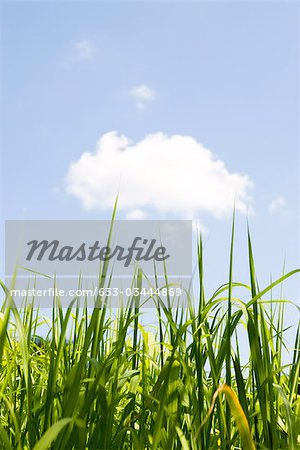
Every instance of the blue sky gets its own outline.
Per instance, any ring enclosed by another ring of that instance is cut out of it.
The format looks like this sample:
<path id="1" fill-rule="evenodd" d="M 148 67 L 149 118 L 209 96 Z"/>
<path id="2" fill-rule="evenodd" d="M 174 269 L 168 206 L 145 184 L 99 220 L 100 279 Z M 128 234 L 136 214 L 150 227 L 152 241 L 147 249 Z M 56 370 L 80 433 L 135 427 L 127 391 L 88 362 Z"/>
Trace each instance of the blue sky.
<path id="1" fill-rule="evenodd" d="M 76 3 L 32 3 L 2 3 L 2 36 L 3 58 L 2 85 L 3 94 L 2 211 L 4 219 L 92 219 L 109 217 L 110 209 L 84 208 L 79 198 L 65 191 L 66 178 L 72 162 L 79 162 L 84 151 L 94 152 L 97 141 L 106 133 L 114 130 L 137 144 L 150 134 L 160 132 L 167 136 L 190 136 L 225 164 L 228 173 L 247 174 L 254 186 L 249 192 L 254 213 L 250 219 L 259 276 L 263 286 L 272 272 L 274 278 L 281 273 L 284 257 L 288 269 L 297 267 L 297 236 L 299 225 L 298 171 L 299 75 L 298 67 L 299 47 L 299 6 L 295 3 L 234 2 L 230 3 Z M 212 289 L 226 281 L 230 230 L 230 217 L 216 218 L 209 208 L 203 211 L 200 206 L 196 216 L 206 228 L 205 242 L 208 286 Z M 238 216 L 236 252 L 236 278 L 246 280 L 246 215 L 241 212 Z M 160 211 L 160 217 L 182 217 L 182 212 Z M 287 291 L 298 296 L 295 280 L 288 284 Z M 144 208 L 149 216 L 157 214 L 148 204 Z M 148 92 L 138 95 L 134 89 L 143 86 Z M 191 191 L 193 198 L 197 193 L 197 182 Z M 165 171 L 167 181 L 169 168 L 166 164 Z M 186 150 L 182 148 L 183 162 Z M 166 195 L 162 187 L 161 198 Z"/>

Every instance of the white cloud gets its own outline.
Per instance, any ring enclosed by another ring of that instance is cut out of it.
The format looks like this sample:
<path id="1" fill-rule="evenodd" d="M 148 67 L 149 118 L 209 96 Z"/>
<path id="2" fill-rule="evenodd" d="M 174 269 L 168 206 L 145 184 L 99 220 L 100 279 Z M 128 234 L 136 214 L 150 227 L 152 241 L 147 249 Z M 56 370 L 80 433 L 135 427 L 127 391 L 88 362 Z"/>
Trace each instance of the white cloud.
<path id="1" fill-rule="evenodd" d="M 78 41 L 74 41 L 72 44 L 74 54 L 77 60 L 87 60 L 91 59 L 94 55 L 95 51 L 95 46 L 93 42 L 89 40 L 83 39 Z"/>
<path id="2" fill-rule="evenodd" d="M 142 85 L 135 86 L 129 91 L 129 95 L 134 99 L 136 107 L 141 110 L 145 110 L 146 104 L 148 102 L 154 101 L 156 97 L 156 94 L 154 90 L 153 90 L 148 86 L 144 84 L 140 84 Z"/>
<path id="3" fill-rule="evenodd" d="M 192 228 L 194 232 L 195 232 L 197 236 L 201 234 L 203 236 L 207 236 L 208 234 L 208 230 L 206 226 L 204 225 L 203 224 L 201 220 L 197 218 L 193 218 L 192 224 Z"/>
<path id="4" fill-rule="evenodd" d="M 98 141 L 94 152 L 84 152 L 77 161 L 70 164 L 66 178 L 66 191 L 76 196 L 88 210 L 111 210 L 117 193 L 120 189 L 119 204 L 118 208 L 127 214 L 127 217 L 143 217 L 148 208 L 160 217 L 165 217 L 170 214 L 180 217 L 190 219 L 199 217 L 199 213 L 206 212 L 217 218 L 231 215 L 235 200 L 237 210 L 245 214 L 251 207 L 251 199 L 249 192 L 253 184 L 247 175 L 229 172 L 223 161 L 217 160 L 211 151 L 207 149 L 192 137 L 177 135 L 169 137 L 161 133 L 150 134 L 135 144 L 130 142 L 127 137 L 119 135 L 115 132 L 110 132 L 103 135 Z"/>
<path id="5" fill-rule="evenodd" d="M 281 194 L 273 199 L 269 205 L 269 211 L 271 215 L 280 214 L 285 214 L 286 210 L 286 201 L 285 199 Z"/>
<path id="6" fill-rule="evenodd" d="M 146 212 L 140 209 L 136 209 L 129 211 L 126 215 L 126 219 L 129 220 L 143 220 L 147 218 L 148 216 Z"/>

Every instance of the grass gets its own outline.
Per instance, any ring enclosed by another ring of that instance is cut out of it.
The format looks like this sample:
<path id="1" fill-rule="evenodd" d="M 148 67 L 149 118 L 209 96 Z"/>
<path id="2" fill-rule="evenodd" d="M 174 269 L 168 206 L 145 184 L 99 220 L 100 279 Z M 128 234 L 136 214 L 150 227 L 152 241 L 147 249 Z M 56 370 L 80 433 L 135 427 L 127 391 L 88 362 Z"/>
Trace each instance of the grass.
<path id="1" fill-rule="evenodd" d="M 172 309 L 156 296 L 157 330 L 143 326 L 139 297 L 129 298 L 127 307 L 119 308 L 115 316 L 109 309 L 104 298 L 94 299 L 103 306 L 90 312 L 87 308 L 79 308 L 75 298 L 68 309 L 62 309 L 58 298 L 53 299 L 52 317 L 48 335 L 37 339 L 43 319 L 41 312 L 28 302 L 23 310 L 15 309 L 7 288 L 2 284 L 4 295 L 0 323 L 0 448 L 5 450 L 122 449 L 214 450 L 221 449 L 299 449 L 300 426 L 299 368 L 300 364 L 300 328 L 296 330 L 289 363 L 283 364 L 287 331 L 284 327 L 285 300 L 270 300 L 272 291 L 300 271 L 293 270 L 260 291 L 258 286 L 250 237 L 248 232 L 249 285 L 234 282 L 233 261 L 234 228 L 231 244 L 228 283 L 218 288 L 210 298 L 205 298 L 202 239 L 198 243 L 199 295 L 198 299 L 188 297 L 188 308 Z M 101 268 L 100 287 L 111 281 L 106 264 Z M 139 271 L 134 275 L 133 284 L 140 287 L 145 283 L 145 276 Z M 241 338 L 247 342 L 249 349 L 246 361 L 240 347 Z M 236 292 L 249 297 L 245 303 Z"/>

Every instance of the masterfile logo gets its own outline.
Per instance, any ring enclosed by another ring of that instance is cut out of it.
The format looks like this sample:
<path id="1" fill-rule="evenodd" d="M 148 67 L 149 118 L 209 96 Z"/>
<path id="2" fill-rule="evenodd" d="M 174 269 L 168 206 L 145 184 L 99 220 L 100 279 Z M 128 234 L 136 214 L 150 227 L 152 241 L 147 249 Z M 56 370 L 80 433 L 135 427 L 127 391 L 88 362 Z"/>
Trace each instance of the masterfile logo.
<path id="1" fill-rule="evenodd" d="M 101 247 L 100 241 L 95 241 L 92 246 L 84 242 L 77 248 L 69 245 L 62 245 L 60 241 L 56 240 L 51 241 L 45 240 L 40 241 L 32 240 L 26 244 L 31 247 L 25 260 L 30 261 L 36 257 L 36 260 L 41 261 L 45 256 L 50 261 L 70 261 L 74 260 L 81 261 L 93 261 L 97 260 L 102 261 L 107 261 L 116 258 L 117 261 L 123 261 L 126 268 L 134 260 L 138 262 L 143 261 L 164 261 L 170 257 L 166 252 L 165 246 L 157 246 L 157 239 L 144 239 L 141 237 L 135 237 L 132 244 L 127 249 L 117 244 L 113 249 L 108 245 Z"/>
<path id="2" fill-rule="evenodd" d="M 136 291 L 132 290 L 130 284 L 138 269 L 144 274 L 144 296 L 153 297 L 153 295 L 172 296 L 179 295 L 178 289 L 190 284 L 192 272 L 192 221 L 143 221 L 115 221 L 112 225 L 111 221 L 6 221 L 6 282 L 9 287 L 14 279 L 14 297 L 26 298 L 39 297 L 46 307 L 53 292 L 66 300 L 65 307 L 75 291 L 76 296 L 84 298 L 107 295 L 114 300 L 114 306 L 118 306 L 121 297 L 135 295 Z M 98 278 L 104 274 L 110 273 L 110 284 L 99 289 Z M 74 279 L 80 280 L 81 287 L 74 291 Z M 166 282 L 166 272 L 169 278 Z M 15 279 L 14 273 L 19 274 Z"/>

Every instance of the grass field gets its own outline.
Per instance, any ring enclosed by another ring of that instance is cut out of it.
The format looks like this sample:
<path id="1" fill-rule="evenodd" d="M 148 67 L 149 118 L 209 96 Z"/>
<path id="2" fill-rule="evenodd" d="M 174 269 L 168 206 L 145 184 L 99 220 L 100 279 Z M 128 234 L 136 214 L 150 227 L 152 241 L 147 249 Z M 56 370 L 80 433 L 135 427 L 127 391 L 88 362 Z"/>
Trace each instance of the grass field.
<path id="1" fill-rule="evenodd" d="M 128 307 L 120 308 L 115 316 L 105 305 L 106 298 L 94 299 L 103 306 L 92 311 L 77 308 L 75 298 L 69 309 L 62 309 L 57 298 L 53 300 L 52 319 L 48 335 L 38 339 L 43 321 L 41 311 L 29 304 L 22 310 L 12 308 L 13 302 L 6 287 L 2 285 L 4 296 L 0 324 L 0 447 L 7 450 L 86 449 L 204 449 L 297 449 L 300 444 L 300 399 L 299 394 L 300 338 L 299 328 L 294 330 L 294 342 L 290 343 L 289 363 L 283 362 L 287 331 L 284 327 L 285 301 L 272 298 L 272 292 L 291 277 L 297 275 L 297 270 L 286 274 L 262 290 L 258 288 L 250 237 L 248 241 L 249 275 L 248 285 L 236 283 L 233 276 L 233 238 L 231 249 L 228 284 L 219 287 L 211 298 L 206 298 L 204 288 L 202 240 L 198 245 L 198 274 L 199 296 L 188 299 L 189 308 L 173 309 L 156 297 L 157 329 L 142 326 L 139 298 L 128 299 Z M 103 265 L 100 287 L 109 282 L 109 268 Z M 144 276 L 139 270 L 132 283 L 143 287 Z M 241 338 L 247 343 L 248 354 L 241 354 Z M 250 299 L 246 302 L 237 297 L 236 292 L 242 292 Z M 296 322 L 300 312 L 295 305 Z"/>

